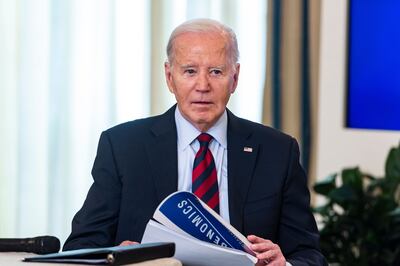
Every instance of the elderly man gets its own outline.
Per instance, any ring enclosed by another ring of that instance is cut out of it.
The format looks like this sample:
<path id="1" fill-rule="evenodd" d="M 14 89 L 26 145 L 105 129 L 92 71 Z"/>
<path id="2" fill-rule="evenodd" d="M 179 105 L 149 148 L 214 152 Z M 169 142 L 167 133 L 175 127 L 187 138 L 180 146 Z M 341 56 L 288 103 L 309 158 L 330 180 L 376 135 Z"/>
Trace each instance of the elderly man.
<path id="1" fill-rule="evenodd" d="M 165 76 L 169 89 L 175 96 L 177 104 L 162 115 L 121 124 L 102 133 L 92 173 L 94 180 L 82 209 L 74 217 L 71 234 L 65 243 L 64 250 L 115 245 L 121 243 L 140 242 L 146 225 L 160 202 L 171 193 L 177 190 L 192 191 L 248 238 L 258 256 L 260 266 L 267 261 L 274 265 L 324 265 L 325 261 L 319 250 L 319 237 L 315 222 L 309 207 L 309 195 L 306 176 L 299 163 L 298 143 L 291 137 L 268 127 L 236 117 L 226 107 L 230 97 L 237 87 L 240 68 L 236 36 L 230 28 L 214 20 L 199 19 L 186 22 L 175 29 L 171 35 L 167 49 L 168 60 L 165 64 Z"/>

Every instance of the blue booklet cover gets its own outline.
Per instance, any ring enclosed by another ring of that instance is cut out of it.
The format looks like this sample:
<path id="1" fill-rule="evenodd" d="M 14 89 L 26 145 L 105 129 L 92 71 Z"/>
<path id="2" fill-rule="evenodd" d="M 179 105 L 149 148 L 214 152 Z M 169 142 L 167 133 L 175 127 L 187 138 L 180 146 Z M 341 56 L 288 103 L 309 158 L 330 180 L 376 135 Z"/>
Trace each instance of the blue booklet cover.
<path id="1" fill-rule="evenodd" d="M 231 248 L 243 251 L 255 256 L 255 253 L 249 248 L 250 244 L 246 238 L 232 226 L 226 222 L 215 212 L 210 208 L 196 196 L 190 192 L 180 191 L 174 193 L 169 196 L 160 204 L 153 217 L 160 223 L 177 232 L 188 234 L 199 240 L 225 247 Z"/>

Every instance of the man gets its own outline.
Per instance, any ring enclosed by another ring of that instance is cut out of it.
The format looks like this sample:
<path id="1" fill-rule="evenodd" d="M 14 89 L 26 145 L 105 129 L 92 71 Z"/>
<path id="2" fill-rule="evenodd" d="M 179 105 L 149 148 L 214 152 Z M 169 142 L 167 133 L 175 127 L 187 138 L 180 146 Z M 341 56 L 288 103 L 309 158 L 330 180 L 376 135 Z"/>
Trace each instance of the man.
<path id="1" fill-rule="evenodd" d="M 305 174 L 299 163 L 298 145 L 293 138 L 270 128 L 234 116 L 226 107 L 230 96 L 236 90 L 240 68 L 236 37 L 232 30 L 216 21 L 200 19 L 187 22 L 177 27 L 171 35 L 167 49 L 168 60 L 165 64 L 165 75 L 169 89 L 175 96 L 178 104 L 162 115 L 130 122 L 112 128 L 102 133 L 92 173 L 94 180 L 82 209 L 75 216 L 72 225 L 72 232 L 65 244 L 64 250 L 131 243 L 135 241 L 140 242 L 146 225 L 160 202 L 171 193 L 177 190 L 195 191 L 201 185 L 200 179 L 204 178 L 208 190 L 201 194 L 202 199 L 249 239 L 254 251 L 258 253 L 259 264 L 285 265 L 287 261 L 294 265 L 322 265 L 326 263 L 318 248 L 319 235 L 309 205 L 309 195 Z M 194 160 L 208 161 L 206 174 L 197 168 L 199 163 Z"/>

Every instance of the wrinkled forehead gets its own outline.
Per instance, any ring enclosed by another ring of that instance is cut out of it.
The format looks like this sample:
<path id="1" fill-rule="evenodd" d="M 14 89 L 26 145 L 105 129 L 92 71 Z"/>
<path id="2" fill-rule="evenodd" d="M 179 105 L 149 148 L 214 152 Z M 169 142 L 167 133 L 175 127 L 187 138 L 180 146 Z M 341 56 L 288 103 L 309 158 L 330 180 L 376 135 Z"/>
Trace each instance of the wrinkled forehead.
<path id="1" fill-rule="evenodd" d="M 211 59 L 209 57 L 213 57 L 217 60 L 229 60 L 229 52 L 228 39 L 223 35 L 219 33 L 210 32 L 204 33 L 197 33 L 187 32 L 189 33 L 184 33 L 176 37 L 173 48 L 173 51 L 175 60 L 179 61 L 185 58 L 195 57 L 197 56 L 206 57 L 203 59 Z"/>

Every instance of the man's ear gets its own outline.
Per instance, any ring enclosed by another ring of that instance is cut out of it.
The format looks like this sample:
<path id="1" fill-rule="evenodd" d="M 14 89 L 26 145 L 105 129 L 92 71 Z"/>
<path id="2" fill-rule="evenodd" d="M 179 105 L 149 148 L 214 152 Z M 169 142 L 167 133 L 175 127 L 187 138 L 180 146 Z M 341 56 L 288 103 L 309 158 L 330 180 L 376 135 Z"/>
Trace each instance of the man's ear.
<path id="1" fill-rule="evenodd" d="M 234 93 L 236 89 L 238 84 L 238 80 L 240 71 L 240 63 L 236 63 L 233 75 L 233 82 L 232 86 L 230 90 L 231 95 L 232 94 Z"/>
<path id="2" fill-rule="evenodd" d="M 165 76 L 168 88 L 171 93 L 174 93 L 174 85 L 172 77 L 172 67 L 170 63 L 169 62 L 165 62 L 164 65 Z"/>

